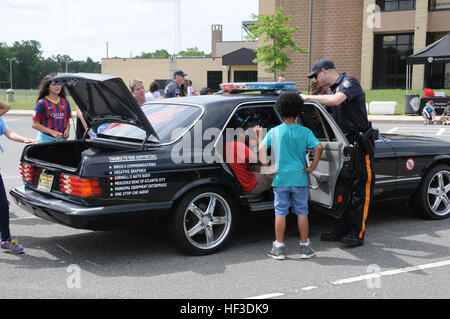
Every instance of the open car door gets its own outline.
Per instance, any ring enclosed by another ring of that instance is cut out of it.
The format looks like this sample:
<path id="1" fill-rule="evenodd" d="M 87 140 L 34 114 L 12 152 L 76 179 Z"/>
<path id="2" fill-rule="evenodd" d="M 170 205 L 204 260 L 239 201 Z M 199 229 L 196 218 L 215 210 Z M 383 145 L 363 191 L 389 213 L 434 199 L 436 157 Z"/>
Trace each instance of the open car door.
<path id="1" fill-rule="evenodd" d="M 307 101 L 304 106 L 304 110 L 299 119 L 302 125 L 310 129 L 323 146 L 323 153 L 316 169 L 313 173 L 309 175 L 310 183 L 309 187 L 310 195 L 310 202 L 313 209 L 318 210 L 338 218 L 341 217 L 347 205 L 351 199 L 350 189 L 355 176 L 353 148 L 349 143 L 345 136 L 325 107 L 316 102 L 311 101 Z M 307 163 L 311 165 L 313 158 L 313 153 L 311 150 L 307 155 Z"/>

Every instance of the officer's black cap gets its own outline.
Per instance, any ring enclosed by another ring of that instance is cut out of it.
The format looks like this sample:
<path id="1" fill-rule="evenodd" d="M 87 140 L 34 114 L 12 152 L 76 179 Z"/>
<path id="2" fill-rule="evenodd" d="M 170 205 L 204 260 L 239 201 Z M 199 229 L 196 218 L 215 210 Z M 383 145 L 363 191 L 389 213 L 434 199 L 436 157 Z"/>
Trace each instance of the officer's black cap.
<path id="1" fill-rule="evenodd" d="M 181 70 L 175 70 L 173 74 L 174 79 L 176 75 L 180 75 L 184 77 L 185 76 L 186 76 L 188 75 Z"/>
<path id="2" fill-rule="evenodd" d="M 330 69 L 335 69 L 335 66 L 333 61 L 329 59 L 319 59 L 314 65 L 311 72 L 307 74 L 307 78 L 315 78 L 319 72 L 323 69 L 327 70 Z"/>

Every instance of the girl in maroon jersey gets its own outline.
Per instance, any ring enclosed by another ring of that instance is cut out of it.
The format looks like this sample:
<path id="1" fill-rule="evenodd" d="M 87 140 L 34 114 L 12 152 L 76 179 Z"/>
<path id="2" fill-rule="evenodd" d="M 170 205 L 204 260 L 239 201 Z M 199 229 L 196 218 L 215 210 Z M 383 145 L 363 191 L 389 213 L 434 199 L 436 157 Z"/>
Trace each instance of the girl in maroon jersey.
<path id="1" fill-rule="evenodd" d="M 40 143 L 63 141 L 69 137 L 71 112 L 70 105 L 60 82 L 54 81 L 53 82 L 54 74 L 48 74 L 41 82 L 39 89 L 39 93 L 35 109 L 35 113 L 32 119 L 33 122 L 32 127 L 39 131 L 37 138 Z"/>

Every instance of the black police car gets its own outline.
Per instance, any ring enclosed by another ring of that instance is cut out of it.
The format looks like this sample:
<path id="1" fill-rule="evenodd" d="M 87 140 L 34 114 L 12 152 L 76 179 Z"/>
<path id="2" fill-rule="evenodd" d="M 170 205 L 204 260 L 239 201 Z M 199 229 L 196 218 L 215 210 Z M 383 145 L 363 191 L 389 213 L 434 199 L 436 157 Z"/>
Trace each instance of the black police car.
<path id="1" fill-rule="evenodd" d="M 222 94 L 206 96 L 165 99 L 139 106 L 120 78 L 95 74 L 72 74 L 55 77 L 64 84 L 90 124 L 99 133 L 90 139 L 86 133 L 83 140 L 25 146 L 22 154 L 20 168 L 24 186 L 13 189 L 10 193 L 21 207 L 42 218 L 75 228 L 97 230 L 104 230 L 137 227 L 158 223 L 167 225 L 169 234 L 178 248 L 190 254 L 206 254 L 215 252 L 225 244 L 240 218 L 274 213 L 272 191 L 256 196 L 247 196 L 224 157 L 223 142 L 229 129 L 235 129 L 243 120 L 249 125 L 260 125 L 267 130 L 283 122 L 274 107 L 277 90 L 292 89 L 292 83 L 265 83 L 231 84 L 223 86 L 225 91 L 260 90 L 261 94 Z M 395 200 L 412 201 L 414 210 L 422 216 L 435 219 L 446 218 L 450 213 L 450 144 L 430 138 L 384 134 L 376 142 L 376 175 L 375 204 Z M 353 166 L 353 151 L 345 136 L 322 105 L 307 101 L 300 122 L 314 131 L 324 148 L 323 155 L 316 171 L 310 175 L 310 202 L 312 210 L 325 212 L 339 218 L 350 198 L 349 187 L 356 171 Z M 105 123 L 109 123 L 103 131 L 98 127 Z M 306 158 L 312 161 L 310 153 Z"/>

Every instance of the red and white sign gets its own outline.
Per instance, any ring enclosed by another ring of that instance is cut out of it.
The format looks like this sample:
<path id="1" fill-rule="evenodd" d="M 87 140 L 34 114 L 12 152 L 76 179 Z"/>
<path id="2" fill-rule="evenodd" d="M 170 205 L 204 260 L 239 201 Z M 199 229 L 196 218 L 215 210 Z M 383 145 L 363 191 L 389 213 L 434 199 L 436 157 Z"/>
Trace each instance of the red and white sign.
<path id="1" fill-rule="evenodd" d="M 414 169 L 415 164 L 414 160 L 410 158 L 410 160 L 409 158 L 406 162 L 406 169 L 410 171 Z"/>

